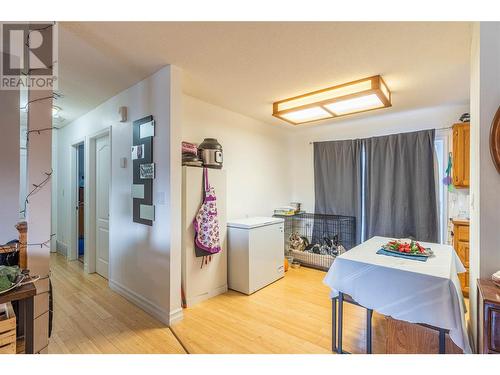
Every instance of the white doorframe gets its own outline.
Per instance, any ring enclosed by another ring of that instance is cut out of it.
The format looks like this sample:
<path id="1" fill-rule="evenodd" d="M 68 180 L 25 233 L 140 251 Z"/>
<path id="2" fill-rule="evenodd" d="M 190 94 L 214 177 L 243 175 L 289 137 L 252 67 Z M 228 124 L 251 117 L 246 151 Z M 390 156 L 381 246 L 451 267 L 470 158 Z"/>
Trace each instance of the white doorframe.
<path id="1" fill-rule="evenodd" d="M 109 137 L 110 153 L 112 152 L 111 131 L 111 127 L 108 127 L 90 136 L 89 139 L 88 157 L 85 159 L 89 161 L 86 167 L 86 176 L 88 176 L 85 187 L 85 237 L 87 240 L 85 256 L 84 261 L 84 268 L 87 273 L 96 273 L 96 188 L 96 159 L 95 161 L 96 143 L 97 139 L 107 135 Z M 109 264 L 111 264 L 111 254 L 109 254 Z M 111 190 L 112 179 L 110 177 L 110 192 Z M 109 274 L 111 273 L 109 269 Z"/>
<path id="2" fill-rule="evenodd" d="M 76 208 L 78 204 L 77 184 L 78 176 L 78 146 L 82 144 L 84 145 L 84 155 L 87 151 L 87 143 L 85 138 L 81 138 L 71 145 L 69 149 L 71 170 L 70 173 L 70 199 L 71 203 L 69 207 L 68 215 L 70 219 L 71 230 L 70 231 L 70 237 L 68 251 L 66 255 L 68 261 L 78 260 L 78 222 Z M 85 156 L 85 168 L 86 164 L 87 159 Z M 87 188 L 85 181 L 85 192 Z M 86 210 L 85 206 L 84 210 Z"/>
<path id="3" fill-rule="evenodd" d="M 443 186 L 441 181 L 438 181 L 438 186 L 444 191 L 443 198 L 443 212 L 439 213 L 444 216 L 444 221 L 443 226 L 440 225 L 440 234 L 442 237 L 444 245 L 447 243 L 448 228 L 449 212 L 449 198 L 448 191 L 447 187 Z M 435 136 L 436 140 L 443 140 L 443 173 L 446 168 L 448 161 L 448 155 L 450 148 L 449 146 L 451 142 L 452 132 L 448 129 L 437 129 Z M 439 219 L 441 220 L 441 216 Z"/>

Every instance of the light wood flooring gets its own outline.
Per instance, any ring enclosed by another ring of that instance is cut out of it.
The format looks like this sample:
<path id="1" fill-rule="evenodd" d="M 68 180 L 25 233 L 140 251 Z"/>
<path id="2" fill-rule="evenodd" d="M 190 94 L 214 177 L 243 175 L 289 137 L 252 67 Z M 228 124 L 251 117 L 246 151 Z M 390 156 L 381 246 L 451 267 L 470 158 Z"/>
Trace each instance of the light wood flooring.
<path id="1" fill-rule="evenodd" d="M 304 268 L 288 270 L 284 278 L 249 296 L 232 291 L 203 302 L 192 308 L 184 309 L 184 319 L 173 325 L 171 330 L 116 293 L 110 290 L 105 279 L 96 274 L 87 275 L 83 271 L 83 266 L 79 261 L 69 262 L 61 255 L 51 254 L 51 275 L 54 288 L 54 327 L 49 346 L 49 353 L 185 353 L 183 346 L 190 353 L 331 353 L 331 303 L 328 289 L 322 282 L 325 272 Z M 363 353 L 365 349 L 365 309 L 346 304 L 344 326 L 344 349 L 356 353 Z M 386 325 L 384 317 L 374 313 L 373 326 L 373 353 L 384 353 Z"/>
<path id="2" fill-rule="evenodd" d="M 57 254 L 51 254 L 51 277 L 54 294 L 54 323 L 52 335 L 49 342 L 49 353 L 71 353 L 75 354 L 104 353 L 186 353 L 168 327 L 155 319 L 110 289 L 107 280 L 96 274 L 84 274 L 83 269 L 83 264 L 78 261 L 67 262 L 65 257 Z"/>
<path id="3" fill-rule="evenodd" d="M 203 302 L 193 307 L 184 310 L 184 319 L 171 327 L 189 353 L 331 353 L 331 302 L 329 298 L 329 288 L 322 283 L 325 273 L 307 268 L 289 269 L 282 279 L 249 296 L 232 291 Z M 345 304 L 344 335 L 344 350 L 356 353 L 365 353 L 365 322 L 366 310 L 349 304 Z M 373 320 L 373 353 L 385 353 L 385 338 L 386 322 L 384 317 L 375 313 Z"/>

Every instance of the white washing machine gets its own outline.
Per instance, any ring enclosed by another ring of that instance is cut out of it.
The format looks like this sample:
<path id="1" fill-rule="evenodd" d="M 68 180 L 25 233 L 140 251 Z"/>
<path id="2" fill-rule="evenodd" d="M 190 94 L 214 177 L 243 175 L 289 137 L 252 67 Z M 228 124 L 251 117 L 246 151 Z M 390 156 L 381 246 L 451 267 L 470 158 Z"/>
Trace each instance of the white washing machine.
<path id="1" fill-rule="evenodd" d="M 266 217 L 253 217 L 228 221 L 228 287 L 232 289 L 249 295 L 284 276 L 284 220 L 280 218 Z"/>

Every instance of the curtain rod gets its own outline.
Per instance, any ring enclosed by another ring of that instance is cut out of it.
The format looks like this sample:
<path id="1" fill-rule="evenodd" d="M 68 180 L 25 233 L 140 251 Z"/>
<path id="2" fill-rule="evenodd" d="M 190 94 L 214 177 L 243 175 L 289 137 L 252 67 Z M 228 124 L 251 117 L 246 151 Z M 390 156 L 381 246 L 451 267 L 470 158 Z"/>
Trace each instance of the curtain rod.
<path id="1" fill-rule="evenodd" d="M 441 130 L 448 130 L 453 128 L 453 126 L 448 126 L 450 127 L 441 128 L 437 128 L 433 129 L 438 131 Z M 310 141 L 309 144 L 311 145 L 315 143 L 316 142 L 329 142 L 327 141 Z M 421 129 L 424 130 L 430 130 L 428 129 Z M 417 131 L 419 131 L 418 129 Z"/>

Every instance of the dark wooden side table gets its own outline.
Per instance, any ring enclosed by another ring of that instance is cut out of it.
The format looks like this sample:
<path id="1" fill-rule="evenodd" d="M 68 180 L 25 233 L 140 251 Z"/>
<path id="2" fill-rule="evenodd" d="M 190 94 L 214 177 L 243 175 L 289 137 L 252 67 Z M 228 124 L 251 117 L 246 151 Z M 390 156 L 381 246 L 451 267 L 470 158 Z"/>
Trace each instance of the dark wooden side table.
<path id="1" fill-rule="evenodd" d="M 24 333 L 25 345 L 25 354 L 34 354 L 34 297 L 36 294 L 36 289 L 32 282 L 25 285 L 3 294 L 0 294 L 0 304 L 8 302 L 18 302 L 19 307 L 18 320 Z"/>
<path id="2" fill-rule="evenodd" d="M 478 279 L 477 286 L 478 284 L 478 319 L 477 323 L 478 341 L 478 352 L 481 354 L 500 354 L 500 287 L 497 287 L 491 280 L 483 279 Z"/>

